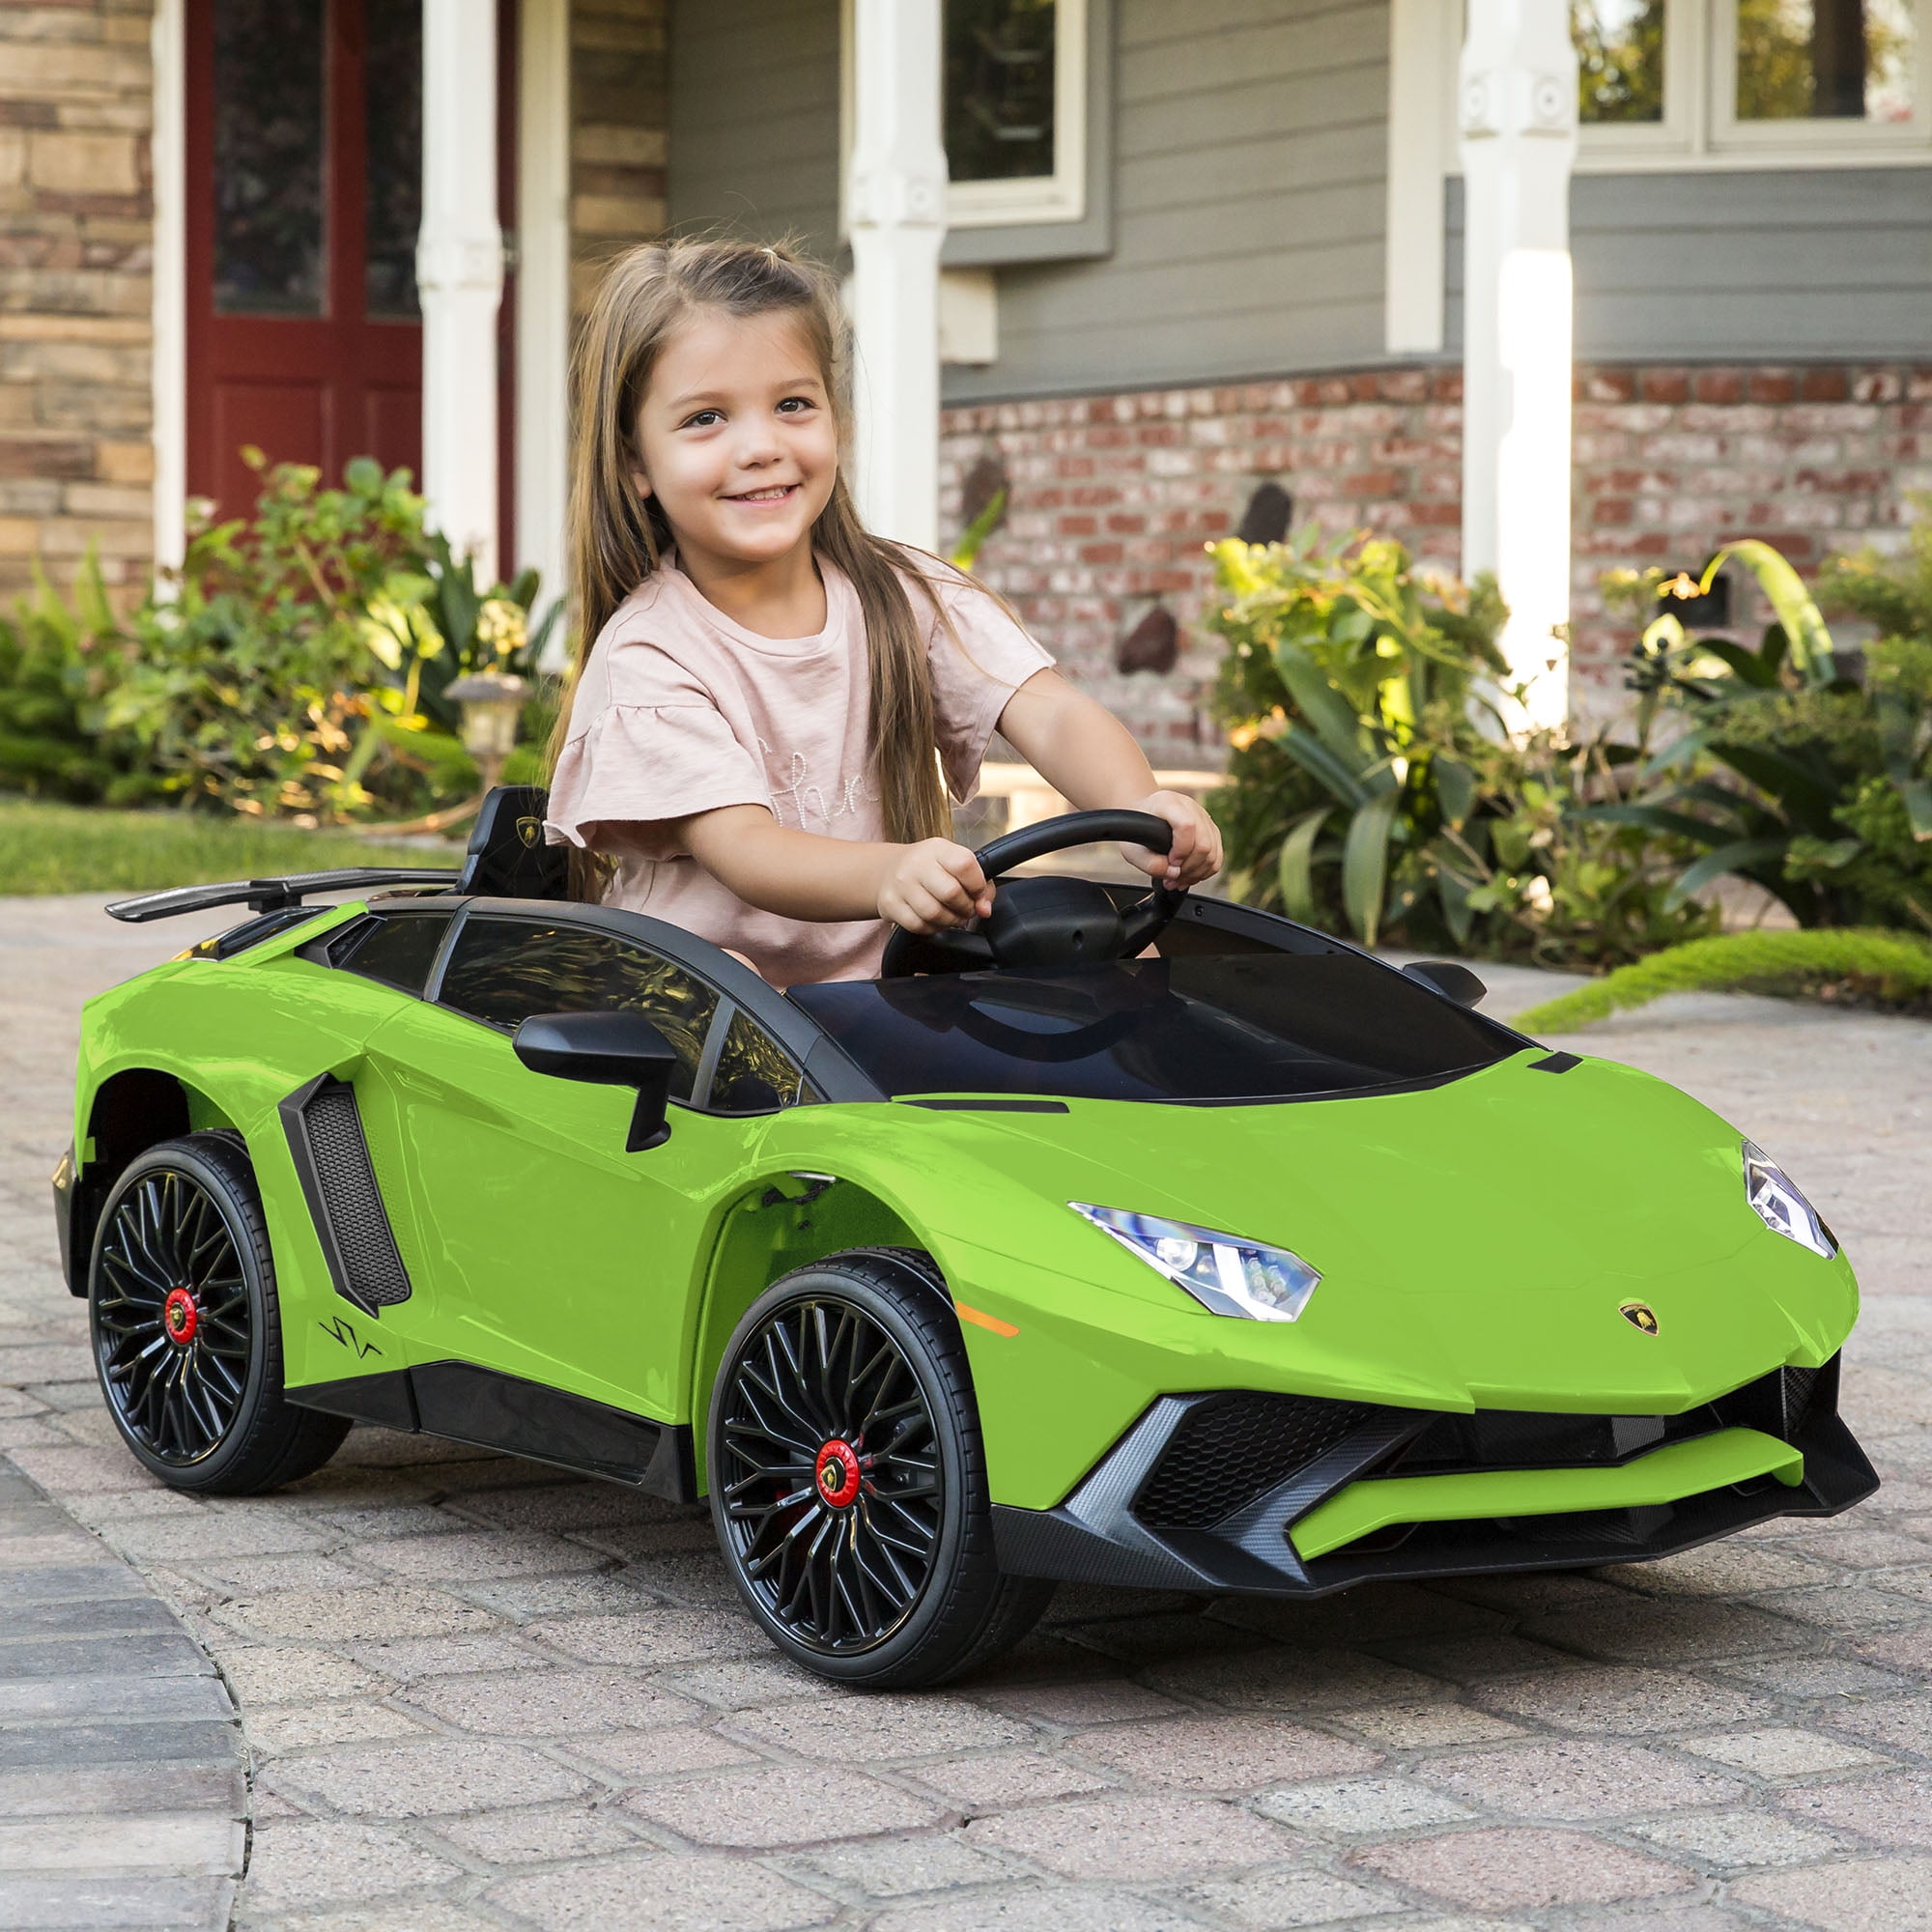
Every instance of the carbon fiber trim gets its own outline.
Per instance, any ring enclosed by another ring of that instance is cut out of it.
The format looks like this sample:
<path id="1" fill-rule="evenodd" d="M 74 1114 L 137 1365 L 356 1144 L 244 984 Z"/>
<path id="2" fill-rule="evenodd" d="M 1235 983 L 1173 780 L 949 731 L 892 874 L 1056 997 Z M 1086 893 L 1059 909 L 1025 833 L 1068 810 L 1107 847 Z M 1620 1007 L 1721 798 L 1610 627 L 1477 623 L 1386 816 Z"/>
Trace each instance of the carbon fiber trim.
<path id="1" fill-rule="evenodd" d="M 286 1097 L 278 1106 L 297 1172 L 336 1293 L 372 1318 L 410 1297 L 412 1288 L 382 1199 L 352 1086 L 327 1073 Z"/>

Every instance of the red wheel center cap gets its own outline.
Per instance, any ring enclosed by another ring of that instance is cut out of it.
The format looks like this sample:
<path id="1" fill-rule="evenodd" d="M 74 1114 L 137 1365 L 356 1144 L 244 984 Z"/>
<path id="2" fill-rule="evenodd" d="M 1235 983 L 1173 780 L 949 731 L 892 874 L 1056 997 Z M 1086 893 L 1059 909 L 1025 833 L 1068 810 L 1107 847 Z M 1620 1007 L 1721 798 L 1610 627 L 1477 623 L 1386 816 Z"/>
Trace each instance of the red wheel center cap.
<path id="1" fill-rule="evenodd" d="M 166 1297 L 162 1310 L 162 1322 L 169 1341 L 185 1347 L 194 1338 L 199 1320 L 198 1307 L 191 1293 L 185 1288 L 176 1288 Z"/>
<path id="2" fill-rule="evenodd" d="M 821 1497 L 830 1506 L 843 1509 L 856 1500 L 861 1489 L 861 1472 L 859 1459 L 852 1446 L 843 1439 L 834 1438 L 823 1445 L 816 1459 L 814 1477 Z"/>

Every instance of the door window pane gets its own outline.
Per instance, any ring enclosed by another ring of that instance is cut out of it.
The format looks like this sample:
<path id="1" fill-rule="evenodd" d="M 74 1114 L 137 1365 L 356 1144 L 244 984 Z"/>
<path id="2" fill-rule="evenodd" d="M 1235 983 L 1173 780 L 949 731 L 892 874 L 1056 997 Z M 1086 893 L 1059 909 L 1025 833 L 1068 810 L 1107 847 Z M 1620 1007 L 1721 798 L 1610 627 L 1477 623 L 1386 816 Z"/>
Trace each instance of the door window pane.
<path id="1" fill-rule="evenodd" d="M 214 307 L 219 314 L 322 315 L 325 288 L 325 0 L 214 0 Z"/>
<path id="2" fill-rule="evenodd" d="M 347 970 L 384 982 L 420 997 L 452 915 L 425 913 L 372 919 L 339 959 L 331 948 L 329 959 Z"/>
<path id="3" fill-rule="evenodd" d="M 951 179 L 953 183 L 1052 177 L 1055 171 L 1055 52 L 1056 8 L 1053 0 L 945 0 L 945 139 Z"/>
<path id="4" fill-rule="evenodd" d="M 713 1080 L 707 1106 L 714 1113 L 740 1115 L 770 1113 L 796 1103 L 801 1087 L 801 1069 L 776 1041 L 743 1010 L 736 1013 L 728 1027 Z"/>
<path id="5" fill-rule="evenodd" d="M 421 0 L 378 0 L 369 9 L 366 79 L 366 313 L 373 319 L 419 319 L 414 257 L 420 219 L 421 181 Z"/>
<path id="6" fill-rule="evenodd" d="M 1665 0 L 1571 0 L 1572 36 L 1579 59 L 1579 117 L 1584 126 L 1659 123 L 1663 119 L 1663 32 Z"/>
<path id="7" fill-rule="evenodd" d="M 1739 121 L 1831 119 L 1884 123 L 1909 121 L 1913 110 L 1915 40 L 1912 0 L 1737 0 L 1736 110 Z"/>
<path id="8" fill-rule="evenodd" d="M 632 1010 L 655 1024 L 678 1054 L 679 1066 L 670 1086 L 670 1098 L 689 1101 L 706 1033 L 718 1004 L 715 992 L 681 968 L 643 948 L 598 930 L 535 921 L 473 919 L 465 926 L 443 977 L 440 1003 L 509 1032 L 533 1013 Z"/>

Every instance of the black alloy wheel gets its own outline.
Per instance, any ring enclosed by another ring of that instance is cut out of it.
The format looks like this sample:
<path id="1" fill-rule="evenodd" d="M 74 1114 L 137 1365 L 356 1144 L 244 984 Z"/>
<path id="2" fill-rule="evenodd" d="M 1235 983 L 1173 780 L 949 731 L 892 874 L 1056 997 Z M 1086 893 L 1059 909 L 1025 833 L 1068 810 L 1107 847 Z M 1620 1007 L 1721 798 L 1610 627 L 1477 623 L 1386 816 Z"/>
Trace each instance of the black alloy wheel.
<path id="1" fill-rule="evenodd" d="M 127 1445 L 147 1467 L 176 1488 L 224 1493 L 250 1493 L 306 1475 L 331 1455 L 350 1427 L 345 1420 L 296 1407 L 283 1400 L 278 1309 L 266 1229 L 246 1154 L 236 1136 L 208 1132 L 162 1144 L 138 1156 L 114 1184 L 98 1224 L 89 1273 L 90 1326 L 97 1371 L 111 1414 Z"/>
<path id="2" fill-rule="evenodd" d="M 709 1486 L 720 1543 L 746 1602 L 783 1649 L 820 1674 L 860 1685 L 908 1687 L 954 1677 L 1018 1638 L 1043 1609 L 1052 1587 L 998 1574 L 977 1417 L 956 1322 L 925 1258 L 891 1250 L 838 1256 L 778 1282 L 749 1312 L 728 1344 L 716 1385 L 709 1430 Z"/>

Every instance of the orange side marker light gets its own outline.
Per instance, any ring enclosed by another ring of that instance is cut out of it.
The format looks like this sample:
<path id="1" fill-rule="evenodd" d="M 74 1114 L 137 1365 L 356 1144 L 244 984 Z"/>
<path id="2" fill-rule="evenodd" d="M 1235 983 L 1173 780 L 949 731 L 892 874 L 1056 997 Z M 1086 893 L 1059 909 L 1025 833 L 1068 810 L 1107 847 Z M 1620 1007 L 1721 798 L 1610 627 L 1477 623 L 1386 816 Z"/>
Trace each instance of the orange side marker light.
<path id="1" fill-rule="evenodd" d="M 953 1304 L 956 1314 L 964 1321 L 984 1328 L 1002 1337 L 1014 1337 L 1020 1332 L 1016 1326 L 955 1299 Z"/>

